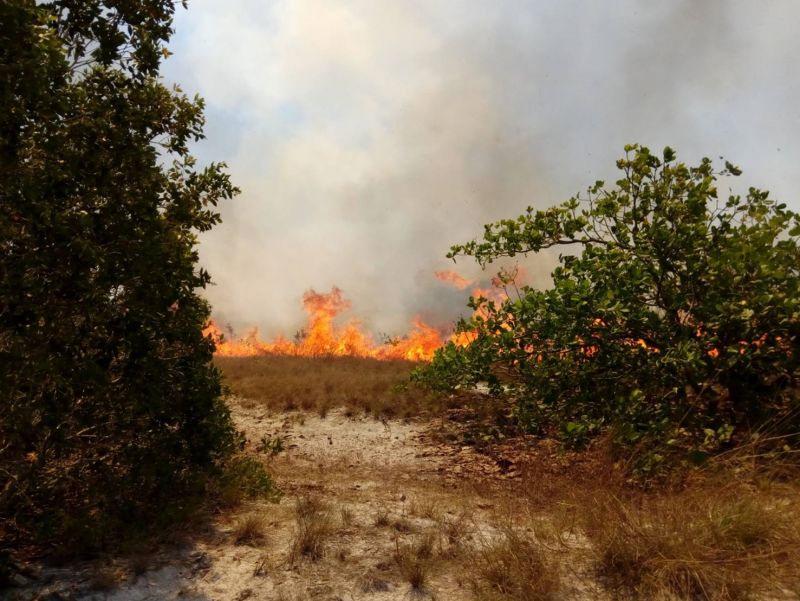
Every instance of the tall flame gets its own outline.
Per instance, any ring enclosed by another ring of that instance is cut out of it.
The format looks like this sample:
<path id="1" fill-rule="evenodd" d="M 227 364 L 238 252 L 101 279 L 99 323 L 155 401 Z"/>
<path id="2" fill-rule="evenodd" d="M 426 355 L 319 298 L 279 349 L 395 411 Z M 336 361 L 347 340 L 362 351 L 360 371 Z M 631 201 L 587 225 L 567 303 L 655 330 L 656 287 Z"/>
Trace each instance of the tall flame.
<path id="1" fill-rule="evenodd" d="M 407 334 L 384 345 L 376 345 L 370 334 L 362 331 L 359 321 L 352 320 L 342 327 L 336 327 L 335 317 L 351 307 L 351 303 L 344 298 L 340 289 L 335 287 L 327 295 L 310 290 L 303 295 L 303 305 L 308 317 L 306 327 L 291 341 L 280 335 L 271 341 L 263 341 L 257 328 L 252 328 L 244 337 L 225 336 L 217 323 L 212 320 L 204 331 L 205 335 L 211 337 L 216 344 L 216 354 L 223 356 L 253 356 L 274 354 L 316 357 L 321 356 L 346 356 L 367 357 L 386 360 L 401 359 L 416 361 L 431 360 L 435 352 L 444 342 L 439 330 L 427 324 L 419 316 L 413 320 L 411 329 Z"/>
<path id="2" fill-rule="evenodd" d="M 462 290 L 473 284 L 474 282 L 465 278 L 456 272 L 447 270 L 439 271 L 434 272 L 435 277 L 441 281 L 450 283 L 451 284 L 460 290 Z"/>
<path id="3" fill-rule="evenodd" d="M 327 356 L 350 356 L 390 360 L 429 361 L 447 340 L 459 346 L 468 346 L 477 338 L 477 332 L 469 330 L 455 333 L 444 339 L 440 330 L 426 323 L 418 316 L 412 320 L 410 329 L 404 336 L 389 340 L 384 344 L 375 344 L 371 335 L 363 330 L 359 321 L 351 320 L 339 328 L 335 322 L 340 314 L 351 308 L 351 304 L 336 286 L 327 294 L 309 290 L 303 296 L 303 307 L 308 315 L 306 327 L 291 340 L 280 335 L 269 341 L 263 340 L 257 327 L 250 329 L 244 336 L 235 337 L 231 331 L 227 337 L 217 323 L 212 320 L 203 332 L 216 343 L 216 355 L 227 356 L 291 355 L 312 357 Z M 492 286 L 487 288 L 472 288 L 471 295 L 498 306 L 509 297 L 509 287 L 517 291 L 526 275 L 520 268 L 500 272 L 492 281 Z M 462 290 L 473 283 L 454 271 L 434 272 L 437 278 Z M 640 348 L 653 353 L 661 353 L 660 349 L 641 338 L 621 341 L 632 349 Z M 579 340 L 580 352 L 590 358 L 599 352 L 599 346 L 588 341 Z M 490 310 L 481 303 L 474 314 L 488 319 Z M 721 353 L 712 347 L 706 354 L 714 360 Z M 596 318 L 592 324 L 601 329 L 606 325 L 601 318 Z M 751 343 L 757 347 L 764 343 L 766 336 Z M 748 343 L 742 341 L 740 352 L 745 353 Z M 697 336 L 702 336 L 702 327 L 698 325 Z M 499 327 L 511 327 L 502 322 Z M 535 349 L 529 348 L 529 352 L 535 355 Z M 601 337 L 599 332 L 593 336 Z"/>

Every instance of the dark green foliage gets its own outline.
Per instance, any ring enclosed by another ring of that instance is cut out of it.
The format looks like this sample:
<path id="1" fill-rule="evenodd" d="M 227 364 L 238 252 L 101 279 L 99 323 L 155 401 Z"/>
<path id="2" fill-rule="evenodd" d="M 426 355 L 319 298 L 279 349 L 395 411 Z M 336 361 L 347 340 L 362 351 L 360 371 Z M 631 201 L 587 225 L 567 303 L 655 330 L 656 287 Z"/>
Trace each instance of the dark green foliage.
<path id="1" fill-rule="evenodd" d="M 556 426 L 567 441 L 580 446 L 611 426 L 619 443 L 648 451 L 637 458 L 639 469 L 652 469 L 670 449 L 686 449 L 695 461 L 760 429 L 791 436 L 780 443 L 797 444 L 799 402 L 797 390 L 800 323 L 800 221 L 797 215 L 769 198 L 767 192 L 751 188 L 746 196 L 718 200 L 717 180 L 740 175 L 739 169 L 729 163 L 718 173 L 707 158 L 693 169 L 678 161 L 668 147 L 660 157 L 635 144 L 617 164 L 623 175 L 610 190 L 599 181 L 586 194 L 544 211 L 529 209 L 520 217 L 486 226 L 483 240 L 453 247 L 450 256 L 468 255 L 485 265 L 498 258 L 558 247 L 574 248 L 577 253 L 561 255 L 549 290 L 523 289 L 503 304 L 472 298 L 471 306 L 482 310 L 459 327 L 476 334 L 476 342 L 464 349 L 451 344 L 440 350 L 431 366 L 416 375 L 433 385 L 445 388 L 487 380 L 496 392 L 503 390 L 517 399 L 518 418 L 530 428 Z"/>
<path id="2" fill-rule="evenodd" d="M 239 455 L 227 462 L 223 471 L 215 483 L 217 489 L 214 496 L 224 505 L 234 506 L 242 501 L 258 498 L 265 498 L 272 501 L 280 500 L 281 494 L 261 462 L 254 458 Z"/>
<path id="3" fill-rule="evenodd" d="M 154 524 L 155 517 L 177 516 L 186 508 L 187 496 L 203 491 L 205 475 L 236 447 L 228 410 L 220 399 L 220 372 L 210 364 L 214 344 L 201 333 L 210 308 L 195 292 L 210 282 L 207 272 L 197 268 L 196 235 L 219 222 L 216 203 L 236 193 L 220 164 L 197 170 L 186 144 L 202 137 L 202 101 L 166 87 L 157 77 L 175 6 L 171 0 L 63 0 L 39 3 L 29 0 L 6 0 L 0 6 L 0 534 L 7 542 L 74 538 L 90 549 L 103 546 L 125 526 Z"/>

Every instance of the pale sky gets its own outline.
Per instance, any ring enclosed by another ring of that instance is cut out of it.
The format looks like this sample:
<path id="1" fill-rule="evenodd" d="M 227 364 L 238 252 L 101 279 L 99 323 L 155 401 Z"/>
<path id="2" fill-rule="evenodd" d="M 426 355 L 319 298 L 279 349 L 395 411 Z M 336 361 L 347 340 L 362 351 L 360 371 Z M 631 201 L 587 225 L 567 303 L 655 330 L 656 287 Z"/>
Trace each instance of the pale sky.
<path id="1" fill-rule="evenodd" d="M 322 292 L 337 284 L 354 303 L 349 317 L 360 317 L 373 332 L 401 333 L 412 316 L 420 314 L 439 326 L 466 312 L 464 294 L 435 279 L 433 271 L 454 268 L 469 277 L 481 276 L 479 268 L 464 258 L 455 266 L 444 257 L 450 245 L 481 235 L 484 223 L 520 214 L 528 204 L 542 208 L 561 202 L 599 179 L 616 180 L 614 164 L 626 143 L 639 142 L 657 151 L 670 144 L 685 162 L 723 155 L 744 169 L 735 190 L 744 193 L 750 185 L 767 189 L 795 210 L 800 210 L 800 76 L 800 2 L 769 0 L 582 0 L 190 0 L 188 11 L 179 10 L 164 76 L 206 99 L 207 139 L 194 149 L 201 162 L 224 161 L 243 194 L 220 207 L 224 222 L 201 240 L 201 260 L 217 284 L 206 292 L 220 317 L 236 326 L 259 325 L 266 334 L 292 333 L 303 324 L 300 296 L 310 287 Z M 525 260 L 533 284 L 544 284 L 554 261 L 552 256 Z"/>

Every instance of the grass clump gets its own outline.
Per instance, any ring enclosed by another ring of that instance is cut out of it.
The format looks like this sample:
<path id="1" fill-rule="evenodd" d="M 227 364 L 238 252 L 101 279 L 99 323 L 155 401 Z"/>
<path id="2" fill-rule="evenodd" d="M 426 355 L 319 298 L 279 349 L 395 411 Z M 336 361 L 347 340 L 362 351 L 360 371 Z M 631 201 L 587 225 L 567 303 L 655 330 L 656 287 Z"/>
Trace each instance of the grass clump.
<path id="1" fill-rule="evenodd" d="M 440 520 L 441 512 L 437 506 L 436 502 L 429 498 L 419 497 L 412 500 L 409 506 L 409 513 L 414 516 L 436 521 Z"/>
<path id="2" fill-rule="evenodd" d="M 303 558 L 313 561 L 318 561 L 323 557 L 326 545 L 335 530 L 332 512 L 328 504 L 316 497 L 305 497 L 298 500 L 296 507 L 295 516 L 297 528 L 295 536 L 290 552 L 289 561 L 293 564 Z"/>
<path id="3" fill-rule="evenodd" d="M 744 599 L 800 584 L 800 515 L 795 505 L 771 499 L 769 495 L 719 489 L 715 491 L 699 491 L 691 495 L 659 498 L 635 507 L 613 497 L 600 500 L 589 510 L 587 532 L 593 544 L 595 566 L 605 585 L 612 590 L 623 591 L 644 598 L 665 594 L 684 599 L 727 601 Z"/>
<path id="4" fill-rule="evenodd" d="M 363 593 L 385 592 L 390 590 L 391 585 L 389 581 L 382 577 L 382 576 L 371 571 L 369 571 L 358 578 L 357 582 L 359 590 Z"/>
<path id="5" fill-rule="evenodd" d="M 381 528 L 389 526 L 391 522 L 389 510 L 381 506 L 376 513 L 374 519 L 374 526 Z"/>
<path id="6" fill-rule="evenodd" d="M 240 545 L 248 545 L 257 546 L 265 540 L 266 536 L 266 521 L 263 515 L 255 513 L 250 513 L 237 520 L 234 526 L 233 533 L 233 539 L 235 544 Z"/>
<path id="7" fill-rule="evenodd" d="M 498 539 L 485 544 L 475 551 L 472 564 L 474 570 L 473 587 L 476 598 L 480 601 L 549 601 L 556 598 L 561 588 L 561 584 L 556 562 L 552 557 L 552 552 L 531 534 L 506 527 Z"/>
<path id="8" fill-rule="evenodd" d="M 428 535 L 410 543 L 402 544 L 398 542 L 393 557 L 401 576 L 410 585 L 412 593 L 422 593 L 426 590 L 432 566 L 432 559 L 434 544 L 434 539 Z"/>
<path id="9" fill-rule="evenodd" d="M 466 515 L 463 513 L 457 516 L 443 516 L 438 522 L 438 526 L 442 543 L 442 553 L 452 558 L 461 554 L 465 549 L 467 541 L 471 539 L 473 534 L 473 527 Z"/>
<path id="10" fill-rule="evenodd" d="M 353 526 L 355 519 L 354 514 L 351 508 L 347 507 L 340 507 L 340 522 L 344 528 L 349 528 Z"/>

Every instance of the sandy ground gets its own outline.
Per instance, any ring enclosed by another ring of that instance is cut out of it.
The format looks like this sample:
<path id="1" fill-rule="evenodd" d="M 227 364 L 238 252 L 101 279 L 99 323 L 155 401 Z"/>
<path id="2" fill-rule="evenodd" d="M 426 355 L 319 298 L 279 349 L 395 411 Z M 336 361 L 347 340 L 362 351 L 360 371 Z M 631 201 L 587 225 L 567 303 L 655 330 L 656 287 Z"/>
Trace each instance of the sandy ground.
<path id="1" fill-rule="evenodd" d="M 271 415 L 256 406 L 234 402 L 234 418 L 254 450 L 263 438 L 281 439 L 284 450 L 270 460 L 270 469 L 284 494 L 279 503 L 253 502 L 218 518 L 207 532 L 192 538 L 191 544 L 149 557 L 139 576 L 131 576 L 130 564 L 80 565 L 42 570 L 36 580 L 7 594 L 7 599 L 140 601 L 161 599 L 242 601 L 246 599 L 348 601 L 371 599 L 391 601 L 414 597 L 458 601 L 471 598 L 469 559 L 459 552 L 464 546 L 475 547 L 492 540 L 510 514 L 518 517 L 520 509 L 507 487 L 487 485 L 486 479 L 472 478 L 467 469 L 496 476 L 496 480 L 517 478 L 513 468 L 476 455 L 472 448 L 435 444 L 436 423 L 385 421 L 349 416 L 334 410 L 324 417 L 302 413 Z M 324 553 L 318 561 L 291 554 L 298 529 L 295 517 L 298 500 L 309 497 L 320 500 L 327 509 L 332 529 L 324 544 Z M 432 540 L 435 558 L 430 561 L 427 581 L 421 591 L 413 589 L 396 558 L 399 551 Z M 236 522 L 251 514 L 264 516 L 266 537 L 256 545 L 235 544 Z M 596 591 L 577 596 L 598 599 Z"/>

